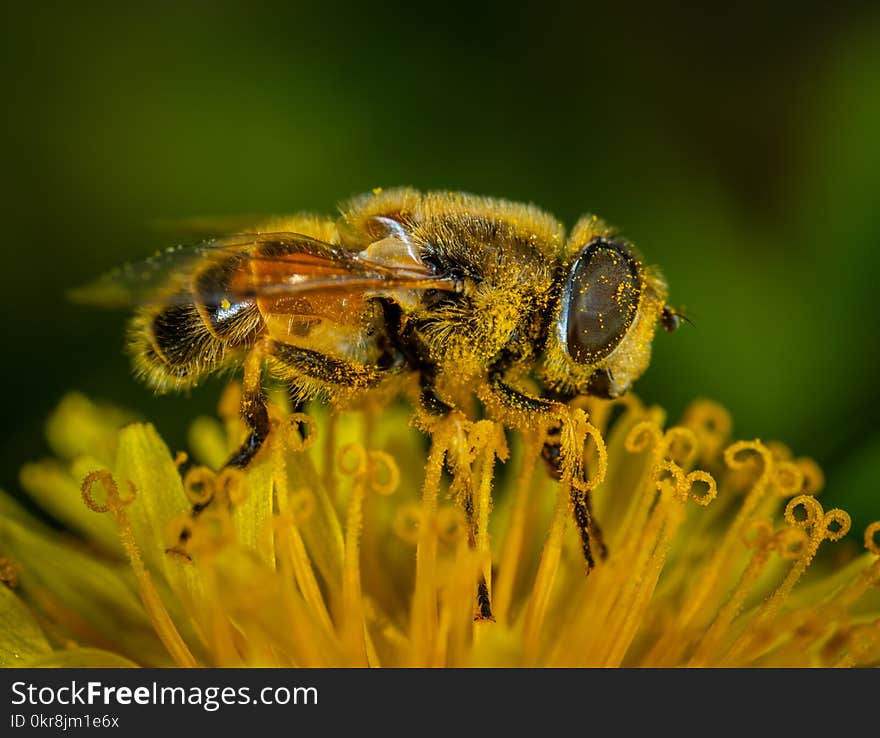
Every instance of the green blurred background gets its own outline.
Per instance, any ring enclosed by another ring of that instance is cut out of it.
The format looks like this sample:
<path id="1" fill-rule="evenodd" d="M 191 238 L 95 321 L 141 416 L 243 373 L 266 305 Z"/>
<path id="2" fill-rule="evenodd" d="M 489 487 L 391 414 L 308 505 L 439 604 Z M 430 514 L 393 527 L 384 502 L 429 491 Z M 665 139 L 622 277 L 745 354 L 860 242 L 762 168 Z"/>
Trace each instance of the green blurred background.
<path id="1" fill-rule="evenodd" d="M 338 200 L 379 185 L 458 189 L 536 202 L 570 223 L 590 210 L 619 225 L 668 276 L 674 304 L 687 305 L 697 327 L 657 337 L 653 364 L 636 389 L 645 399 L 662 403 L 675 418 L 694 395 L 715 398 L 732 410 L 738 437 L 778 438 L 821 462 L 830 481 L 824 499 L 856 512 L 858 528 L 880 516 L 877 367 L 880 350 L 876 286 L 880 252 L 880 14 L 858 5 L 777 4 L 775 8 L 673 10 L 643 1 L 623 6 L 416 5 L 211 3 L 73 4 L 8 11 L 4 21 L 6 219 L 2 271 L 4 420 L 0 456 L 0 486 L 14 490 L 18 465 L 45 452 L 41 424 L 61 395 L 72 388 L 131 407 L 154 421 L 175 447 L 184 446 L 186 420 L 214 408 L 220 385 L 202 387 L 189 398 L 153 396 L 133 380 L 121 351 L 124 316 L 68 304 L 63 292 L 120 263 L 142 257 L 174 241 L 156 222 L 207 215 L 272 214 L 303 209 L 332 212 Z"/>

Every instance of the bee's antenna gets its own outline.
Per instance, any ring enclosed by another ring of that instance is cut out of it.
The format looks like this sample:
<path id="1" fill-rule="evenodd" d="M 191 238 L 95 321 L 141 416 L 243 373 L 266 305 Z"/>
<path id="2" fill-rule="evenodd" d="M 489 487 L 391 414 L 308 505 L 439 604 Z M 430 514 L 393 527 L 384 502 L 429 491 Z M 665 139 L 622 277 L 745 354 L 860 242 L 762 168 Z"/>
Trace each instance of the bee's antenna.
<path id="1" fill-rule="evenodd" d="M 661 323 L 666 331 L 671 333 L 678 329 L 683 321 L 696 328 L 696 326 L 692 319 L 688 317 L 684 308 L 676 308 L 666 305 L 663 309 L 661 315 Z"/>

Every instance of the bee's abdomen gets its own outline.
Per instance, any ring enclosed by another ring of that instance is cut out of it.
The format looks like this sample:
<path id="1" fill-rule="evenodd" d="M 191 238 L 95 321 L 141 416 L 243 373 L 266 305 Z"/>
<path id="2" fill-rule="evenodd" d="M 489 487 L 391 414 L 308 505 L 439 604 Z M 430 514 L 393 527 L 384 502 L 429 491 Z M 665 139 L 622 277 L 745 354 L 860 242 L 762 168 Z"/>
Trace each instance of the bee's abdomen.
<path id="1" fill-rule="evenodd" d="M 192 294 L 178 296 L 164 305 L 144 308 L 135 317 L 130 326 L 129 348 L 134 360 L 136 373 L 150 386 L 160 392 L 170 391 L 192 386 L 207 374 L 229 367 L 241 358 L 245 349 L 253 343 L 263 327 L 262 319 L 253 299 L 232 300 L 224 295 L 236 266 L 232 259 L 207 266 L 194 276 Z"/>
<path id="2" fill-rule="evenodd" d="M 234 256 L 203 267 L 193 278 L 193 296 L 194 302 L 208 330 L 217 338 L 232 346 L 239 346 L 249 343 L 257 330 L 261 327 L 262 321 L 253 296 L 240 294 L 234 286 L 236 279 L 244 270 L 242 257 Z"/>

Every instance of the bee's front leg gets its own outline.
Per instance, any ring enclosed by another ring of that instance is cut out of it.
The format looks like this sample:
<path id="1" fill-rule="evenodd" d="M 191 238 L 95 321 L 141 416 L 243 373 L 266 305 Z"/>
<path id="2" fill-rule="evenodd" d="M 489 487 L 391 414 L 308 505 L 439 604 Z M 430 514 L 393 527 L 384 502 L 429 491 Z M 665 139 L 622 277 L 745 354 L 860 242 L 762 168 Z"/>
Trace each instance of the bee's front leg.
<path id="1" fill-rule="evenodd" d="M 420 388 L 419 403 L 422 410 L 430 416 L 439 417 L 445 417 L 451 413 L 455 408 L 442 399 L 439 395 L 436 388 L 436 370 L 432 367 L 428 369 L 422 369 L 419 376 Z"/>
<path id="2" fill-rule="evenodd" d="M 419 403 L 423 412 L 436 419 L 447 418 L 456 411 L 455 407 L 442 399 L 436 389 L 437 371 L 435 366 L 426 364 L 421 366 L 419 376 L 420 388 Z M 461 491 L 460 498 L 465 517 L 468 546 L 475 550 L 479 531 L 474 506 L 473 489 L 469 486 Z M 475 620 L 494 620 L 487 578 L 481 573 L 478 578 L 476 598 L 477 612 Z M 445 462 L 446 469 L 451 476 L 456 477 L 455 462 L 447 451 Z"/>
<path id="3" fill-rule="evenodd" d="M 571 485 L 570 496 L 573 517 L 581 540 L 582 550 L 588 573 L 594 566 L 593 551 L 594 543 L 601 558 L 607 558 L 607 549 L 602 532 L 592 512 L 591 496 L 589 491 L 584 492 Z M 496 371 L 489 374 L 490 401 L 501 405 L 509 411 L 541 415 L 555 414 L 564 406 L 557 397 L 553 399 L 532 396 L 515 389 L 505 382 L 501 372 Z M 549 476 L 559 482 L 563 476 L 563 463 L 561 442 L 562 428 L 560 423 L 556 423 L 549 429 L 547 438 L 542 449 L 542 456 Z"/>

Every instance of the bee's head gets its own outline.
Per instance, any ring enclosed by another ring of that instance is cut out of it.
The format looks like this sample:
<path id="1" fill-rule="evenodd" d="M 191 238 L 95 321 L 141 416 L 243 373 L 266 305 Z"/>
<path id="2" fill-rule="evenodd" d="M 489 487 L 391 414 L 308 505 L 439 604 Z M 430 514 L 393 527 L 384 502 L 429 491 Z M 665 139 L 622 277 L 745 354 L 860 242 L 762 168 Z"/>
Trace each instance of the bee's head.
<path id="1" fill-rule="evenodd" d="M 560 274 L 559 297 L 548 338 L 542 372 L 545 383 L 557 390 L 568 394 L 581 393 L 610 398 L 624 394 L 645 370 L 650 360 L 650 348 L 657 324 L 663 314 L 667 287 L 657 271 L 644 265 L 632 246 L 594 218 L 580 221 L 569 242 L 569 256 Z"/>

